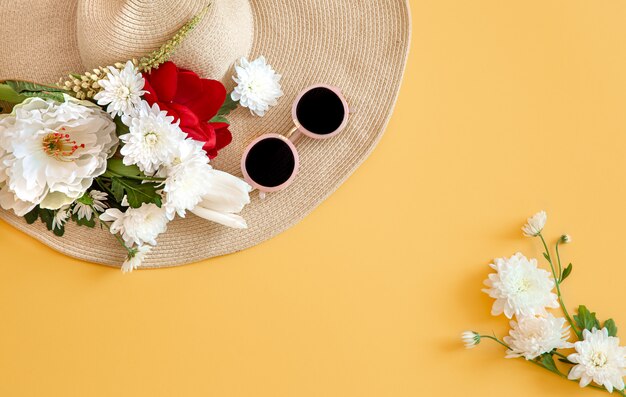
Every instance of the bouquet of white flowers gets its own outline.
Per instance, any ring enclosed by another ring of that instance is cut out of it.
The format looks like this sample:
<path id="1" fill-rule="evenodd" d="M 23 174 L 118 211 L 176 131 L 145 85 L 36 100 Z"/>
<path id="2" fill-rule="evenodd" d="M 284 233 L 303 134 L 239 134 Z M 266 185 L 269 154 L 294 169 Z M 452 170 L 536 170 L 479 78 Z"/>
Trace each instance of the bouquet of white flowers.
<path id="1" fill-rule="evenodd" d="M 572 263 L 563 268 L 558 246 L 571 242 L 569 235 L 562 235 L 556 244 L 554 256 L 550 251 L 542 233 L 548 216 L 542 211 L 529 218 L 522 229 L 525 236 L 539 238 L 545 251 L 543 255 L 549 266 L 551 272 L 538 268 L 537 259 L 529 259 L 518 253 L 509 258 L 498 258 L 490 266 L 495 270 L 484 283 L 488 287 L 482 290 L 495 300 L 491 313 L 495 316 L 502 314 L 512 320 L 509 335 L 501 339 L 494 335 L 486 335 L 471 331 L 463 331 L 462 338 L 467 348 L 473 348 L 485 339 L 494 341 L 507 348 L 505 358 L 522 358 L 533 364 L 569 380 L 579 382 L 580 386 L 604 390 L 626 396 L 623 377 L 626 373 L 626 347 L 620 347 L 615 320 L 609 319 L 601 323 L 593 312 L 582 305 L 578 307 L 577 314 L 570 316 L 562 296 L 561 285 L 572 273 Z M 562 317 L 556 317 L 546 309 L 561 309 Z M 575 335 L 575 341 L 570 343 L 570 330 Z M 573 349 L 567 354 L 564 349 Z"/>

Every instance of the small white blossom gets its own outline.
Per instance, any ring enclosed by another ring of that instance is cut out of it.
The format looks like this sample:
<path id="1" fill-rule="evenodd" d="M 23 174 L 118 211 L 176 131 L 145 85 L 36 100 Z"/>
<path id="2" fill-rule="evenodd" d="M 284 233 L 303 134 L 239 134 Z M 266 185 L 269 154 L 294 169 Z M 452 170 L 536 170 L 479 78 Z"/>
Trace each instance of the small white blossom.
<path id="1" fill-rule="evenodd" d="M 167 230 L 168 219 L 164 208 L 160 208 L 154 204 L 148 204 L 144 203 L 140 208 L 129 208 L 122 212 L 116 208 L 106 210 L 99 218 L 105 222 L 113 222 L 110 226 L 110 230 L 112 234 L 120 234 L 126 245 L 129 247 L 136 245 L 141 246 L 145 244 L 156 245 L 156 238 Z"/>
<path id="2" fill-rule="evenodd" d="M 135 270 L 141 266 L 144 260 L 146 255 L 150 252 L 152 247 L 147 245 L 139 246 L 130 250 L 127 258 L 123 264 L 121 269 L 123 273 L 127 273 L 131 272 Z"/>
<path id="3" fill-rule="evenodd" d="M 145 81 L 141 74 L 131 61 L 127 61 L 124 69 L 120 70 L 113 66 L 109 67 L 110 72 L 105 77 L 97 82 L 103 89 L 93 97 L 101 107 L 107 105 L 107 111 L 112 117 L 119 116 L 135 116 L 142 100 L 142 96 L 147 92 L 143 90 L 145 85 Z"/>
<path id="4" fill-rule="evenodd" d="M 63 227 L 69 218 L 70 215 L 69 206 L 65 206 L 56 211 L 54 217 L 52 221 L 52 226 L 53 230 L 60 229 Z"/>
<path id="5" fill-rule="evenodd" d="M 491 313 L 495 316 L 503 313 L 510 319 L 515 315 L 524 316 L 547 315 L 546 308 L 558 308 L 557 295 L 552 292 L 555 284 L 549 272 L 538 268 L 536 259 L 527 259 L 522 253 L 518 253 L 509 258 L 498 258 L 490 265 L 496 272 L 489 275 L 484 283 L 488 288 L 482 290 L 496 300 L 493 305 Z"/>
<path id="6" fill-rule="evenodd" d="M 510 321 L 511 328 L 509 335 L 503 338 L 504 342 L 509 345 L 510 350 L 507 350 L 506 358 L 514 358 L 523 357 L 528 360 L 532 360 L 554 349 L 570 348 L 574 346 L 566 340 L 569 338 L 569 325 L 566 325 L 566 318 L 556 318 L 551 314 L 545 317 L 525 316 L 518 318 L 518 321 Z"/>
<path id="7" fill-rule="evenodd" d="M 583 341 L 574 342 L 574 347 L 577 352 L 568 356 L 568 360 L 576 364 L 569 373 L 568 379 L 573 380 L 580 379 L 580 386 L 584 387 L 590 384 L 592 381 L 599 385 L 604 386 L 610 393 L 614 389 L 623 390 L 625 386 L 622 376 L 626 375 L 626 348 L 619 346 L 619 338 L 610 336 L 607 329 L 598 330 L 594 328 L 591 332 L 587 330 L 583 331 Z"/>
<path id="8" fill-rule="evenodd" d="M 280 84 L 281 75 L 277 74 L 271 66 L 267 64 L 265 58 L 262 56 L 251 62 L 245 58 L 241 58 L 239 65 L 234 66 L 237 74 L 233 79 L 237 84 L 232 94 L 232 99 L 239 102 L 241 106 L 249 108 L 252 113 L 262 117 L 268 111 L 269 107 L 277 104 L 277 100 L 283 95 Z"/>
<path id="9" fill-rule="evenodd" d="M 539 235 L 542 231 L 545 226 L 547 219 L 547 215 L 545 211 L 540 211 L 531 217 L 527 219 L 527 223 L 521 228 L 525 236 L 530 237 L 535 237 Z"/>
<path id="10" fill-rule="evenodd" d="M 471 331 L 466 331 L 461 334 L 461 338 L 466 348 L 469 349 L 473 348 L 480 343 L 481 338 L 480 335 L 475 332 Z"/>
<path id="11" fill-rule="evenodd" d="M 565 244 L 568 244 L 572 242 L 572 240 L 571 236 L 566 234 L 561 236 L 561 242 Z"/>
<path id="12" fill-rule="evenodd" d="M 76 201 L 72 212 L 77 215 L 78 220 L 85 219 L 89 222 L 92 218 L 94 210 L 99 213 L 103 213 L 109 206 L 104 202 L 107 200 L 107 193 L 96 190 L 93 190 Z"/>
<path id="13" fill-rule="evenodd" d="M 174 124 L 174 117 L 168 116 L 166 111 L 161 111 L 156 103 L 151 108 L 145 100 L 139 108 L 137 117 L 123 117 L 124 122 L 129 126 L 129 132 L 119 137 L 124 144 L 120 152 L 124 157 L 122 162 L 126 165 L 137 165 L 145 174 L 152 175 L 162 166 L 170 165 L 178 154 L 178 146 L 185 140 L 187 135 L 180 129 L 178 122 Z"/>

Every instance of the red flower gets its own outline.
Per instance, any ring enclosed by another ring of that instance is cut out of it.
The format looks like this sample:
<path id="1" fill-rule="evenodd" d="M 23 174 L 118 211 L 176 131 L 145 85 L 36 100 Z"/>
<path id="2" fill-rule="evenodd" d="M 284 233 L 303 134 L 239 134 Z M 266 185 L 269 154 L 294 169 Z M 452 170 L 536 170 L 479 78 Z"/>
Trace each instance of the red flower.
<path id="1" fill-rule="evenodd" d="M 233 138 L 226 123 L 209 121 L 217 115 L 226 98 L 226 90 L 223 84 L 217 80 L 202 79 L 194 72 L 179 68 L 172 62 L 166 62 L 149 74 L 144 73 L 143 76 L 146 82 L 144 90 L 148 91 L 143 97 L 150 105 L 157 103 L 161 110 L 165 111 L 177 121 L 180 120 L 180 127 L 191 138 L 204 143 L 203 148 L 211 159 L 218 155 L 218 151 L 230 144 Z"/>

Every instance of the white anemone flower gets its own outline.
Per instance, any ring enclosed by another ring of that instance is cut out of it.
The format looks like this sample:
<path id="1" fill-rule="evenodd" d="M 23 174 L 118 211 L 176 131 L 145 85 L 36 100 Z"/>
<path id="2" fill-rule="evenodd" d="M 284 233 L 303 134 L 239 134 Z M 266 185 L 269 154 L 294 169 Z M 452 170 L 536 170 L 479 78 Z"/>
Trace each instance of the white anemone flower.
<path id="1" fill-rule="evenodd" d="M 178 146 L 185 140 L 187 135 L 180 129 L 178 122 L 174 123 L 174 117 L 168 116 L 166 111 L 161 111 L 156 102 L 152 107 L 144 100 L 139 108 L 137 117 L 124 117 L 122 121 L 129 126 L 129 132 L 119 137 L 124 144 L 120 152 L 124 157 L 122 162 L 126 165 L 137 165 L 145 174 L 152 175 L 162 166 L 170 165 L 178 154 Z"/>
<path id="2" fill-rule="evenodd" d="M 546 308 L 555 308 L 559 307 L 556 294 L 552 292 L 555 284 L 549 272 L 538 268 L 536 259 L 527 259 L 522 253 L 518 253 L 509 258 L 498 258 L 490 266 L 497 272 L 489 274 L 488 278 L 484 283 L 488 288 L 482 290 L 496 300 L 493 305 L 491 313 L 495 316 L 504 313 L 506 317 L 523 316 L 548 315 Z"/>
<path id="3" fill-rule="evenodd" d="M 465 331 L 461 334 L 461 338 L 464 344 L 464 345 L 467 349 L 471 349 L 478 345 L 480 343 L 481 339 L 480 335 L 478 333 L 471 331 Z"/>
<path id="4" fill-rule="evenodd" d="M 210 166 L 208 158 L 202 148 L 202 143 L 191 140 L 187 140 L 179 146 L 180 156 L 175 160 L 173 165 L 161 171 L 160 176 L 165 177 L 163 192 L 165 199 L 165 208 L 171 221 L 177 213 L 180 217 L 185 217 L 188 210 L 205 219 L 233 228 L 246 228 L 247 224 L 243 218 L 237 214 L 243 210 L 244 206 L 250 203 L 249 194 L 252 188 L 242 180 L 227 173 L 215 170 Z"/>
<path id="5" fill-rule="evenodd" d="M 142 100 L 142 96 L 147 92 L 143 90 L 145 85 L 145 81 L 142 75 L 134 64 L 130 60 L 125 65 L 124 69 L 120 70 L 113 66 L 109 67 L 110 72 L 102 79 L 97 82 L 103 88 L 94 97 L 98 104 L 102 106 L 107 106 L 107 111 L 112 117 L 121 116 L 135 116 Z"/>
<path id="6" fill-rule="evenodd" d="M 240 60 L 239 65 L 235 65 L 236 75 L 232 78 L 237 84 L 231 96 L 233 100 L 238 101 L 244 107 L 249 108 L 252 113 L 262 117 L 268 110 L 270 106 L 275 106 L 278 100 L 283 94 L 280 83 L 281 75 L 277 74 L 271 66 L 267 64 L 265 58 L 262 56 L 250 62 L 245 57 Z"/>
<path id="7" fill-rule="evenodd" d="M 591 332 L 587 330 L 583 330 L 583 341 L 574 342 L 574 347 L 577 352 L 568 356 L 568 360 L 576 364 L 569 373 L 568 379 L 573 380 L 580 379 L 580 386 L 584 387 L 590 384 L 592 381 L 599 385 L 604 386 L 610 393 L 614 389 L 623 390 L 625 386 L 622 376 L 626 375 L 626 348 L 619 346 L 619 338 L 610 336 L 607 329 L 598 330 L 594 328 Z"/>
<path id="8" fill-rule="evenodd" d="M 527 223 L 522 227 L 523 234 L 527 237 L 536 237 L 541 233 L 545 226 L 547 219 L 547 215 L 545 211 L 540 211 L 531 217 L 527 219 Z"/>
<path id="9" fill-rule="evenodd" d="M 38 205 L 42 208 L 56 210 L 73 202 L 84 194 L 96 178 L 106 171 L 107 159 L 114 154 L 118 142 L 115 125 L 108 115 L 90 102 L 80 101 L 67 97 L 66 102 L 62 103 L 38 98 L 30 98 L 15 106 L 11 114 L 0 115 L 0 182 L 0 206 L 5 209 L 12 210 L 19 216 L 25 215 Z"/>
<path id="10" fill-rule="evenodd" d="M 77 200 L 72 211 L 76 215 L 79 220 L 82 219 L 91 220 L 95 209 L 96 213 L 103 213 L 108 207 L 105 201 L 106 201 L 108 196 L 107 193 L 96 190 L 92 190 L 87 194 Z"/>
<path id="11" fill-rule="evenodd" d="M 527 316 L 518 317 L 517 321 L 510 321 L 511 329 L 508 336 L 503 337 L 504 342 L 511 348 L 507 351 L 506 358 L 516 358 L 523 357 L 528 360 L 532 360 L 554 349 L 570 348 L 574 346 L 567 341 L 569 337 L 569 325 L 566 325 L 566 318 L 557 318 L 550 314 L 545 317 Z"/>
<path id="12" fill-rule="evenodd" d="M 121 268 L 123 273 L 129 273 L 138 268 L 142 265 L 145 258 L 151 251 L 152 247 L 148 245 L 138 246 L 139 247 L 132 248 L 127 257 Z"/>
<path id="13" fill-rule="evenodd" d="M 113 223 L 109 226 L 112 234 L 120 234 L 128 248 L 135 245 L 140 246 L 147 244 L 154 246 L 157 244 L 156 238 L 167 230 L 168 219 L 164 208 L 160 208 L 154 204 L 148 204 L 144 203 L 140 208 L 127 208 L 125 212 L 115 208 L 106 210 L 103 214 L 100 215 L 100 220 Z"/>

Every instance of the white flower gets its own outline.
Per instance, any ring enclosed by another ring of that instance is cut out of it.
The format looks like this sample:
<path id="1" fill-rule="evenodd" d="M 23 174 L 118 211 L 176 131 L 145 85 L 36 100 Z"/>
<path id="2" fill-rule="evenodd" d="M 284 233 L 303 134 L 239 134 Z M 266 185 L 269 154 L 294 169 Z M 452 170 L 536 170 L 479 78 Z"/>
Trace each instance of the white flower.
<path id="1" fill-rule="evenodd" d="M 538 268 L 536 259 L 528 259 L 520 252 L 509 258 L 498 258 L 490 266 L 498 272 L 490 274 L 484 284 L 490 288 L 482 290 L 496 300 L 493 305 L 491 313 L 495 316 L 504 313 L 509 319 L 514 315 L 521 316 L 547 315 L 546 307 L 553 308 L 559 307 L 556 294 L 552 292 L 555 284 L 549 272 Z"/>
<path id="2" fill-rule="evenodd" d="M 469 349 L 473 348 L 480 343 L 481 338 L 480 335 L 475 332 L 471 331 L 466 331 L 461 334 L 461 338 L 466 348 Z"/>
<path id="3" fill-rule="evenodd" d="M 147 92 L 143 90 L 145 85 L 145 81 L 138 69 L 134 66 L 132 62 L 128 60 L 124 69 L 120 70 L 113 66 L 109 67 L 110 72 L 102 79 L 97 82 L 103 89 L 93 97 L 101 107 L 107 105 L 107 111 L 113 117 L 118 116 L 135 116 L 142 100 L 141 97 Z"/>
<path id="4" fill-rule="evenodd" d="M 237 75 L 232 78 L 237 84 L 231 96 L 234 101 L 239 101 L 242 106 L 249 108 L 251 112 L 259 116 L 264 116 L 269 107 L 277 104 L 277 99 L 283 95 L 280 84 L 281 75 L 277 74 L 266 62 L 265 58 L 262 56 L 251 62 L 244 57 L 240 61 L 240 65 L 236 65 L 235 68 Z"/>
<path id="5" fill-rule="evenodd" d="M 540 234 L 545 226 L 547 219 L 547 215 L 545 211 L 540 211 L 531 217 L 527 219 L 527 223 L 521 228 L 525 236 L 530 237 L 535 237 Z"/>
<path id="6" fill-rule="evenodd" d="M 5 209 L 12 209 L 19 216 L 23 216 L 39 204 L 41 208 L 55 210 L 71 203 L 83 195 L 93 182 L 94 178 L 105 172 L 108 158 L 114 153 L 118 142 L 115 125 L 108 115 L 94 105 L 84 101 L 70 100 L 60 104 L 51 100 L 36 98 L 30 98 L 15 107 L 10 115 L 0 115 L 0 184 L 5 184 L 0 190 L 0 205 Z"/>
<path id="7" fill-rule="evenodd" d="M 626 373 L 626 348 L 619 346 L 619 338 L 610 336 L 607 329 L 598 330 L 594 328 L 591 332 L 587 330 L 583 330 L 583 341 L 574 342 L 574 347 L 577 352 L 568 356 L 568 360 L 576 364 L 569 373 L 568 379 L 573 380 L 580 379 L 580 386 L 585 387 L 593 381 L 599 385 L 603 385 L 611 393 L 614 388 L 622 391 L 625 387 L 623 377 Z"/>
<path id="8" fill-rule="evenodd" d="M 145 244 L 156 245 L 156 238 L 167 230 L 168 219 L 164 208 L 160 208 L 154 204 L 148 204 L 144 203 L 140 208 L 128 208 L 124 213 L 117 209 L 107 209 L 99 218 L 105 222 L 113 222 L 110 226 L 110 230 L 112 234 L 120 234 L 126 245 L 129 247 L 136 245 L 140 246 Z"/>
<path id="9" fill-rule="evenodd" d="M 504 342 L 510 346 L 510 350 L 507 350 L 506 358 L 517 358 L 522 356 L 528 360 L 532 360 L 554 349 L 569 348 L 574 346 L 566 340 L 569 338 L 569 325 L 566 326 L 566 322 L 565 318 L 556 318 L 551 314 L 545 317 L 527 316 L 519 317 L 517 322 L 511 321 L 511 328 L 509 335 L 503 338 Z"/>
<path id="10" fill-rule="evenodd" d="M 235 228 L 246 228 L 247 224 L 243 218 L 237 215 L 250 201 L 249 194 L 251 187 L 242 180 L 224 172 L 214 170 L 209 164 L 209 160 L 202 148 L 202 143 L 191 140 L 187 140 L 179 146 L 181 156 L 175 160 L 174 165 L 161 171 L 162 176 L 166 178 L 163 190 L 168 217 L 171 221 L 176 214 L 184 218 L 188 210 L 196 215 L 211 221 Z"/>
<path id="11" fill-rule="evenodd" d="M 69 206 L 65 206 L 57 210 L 52 221 L 52 229 L 54 230 L 63 228 L 63 227 L 67 221 L 70 215 L 69 208 Z"/>
<path id="12" fill-rule="evenodd" d="M 141 266 L 144 260 L 146 255 L 151 251 L 152 246 L 143 245 L 145 246 L 139 246 L 135 248 L 132 248 L 127 257 L 121 268 L 123 273 L 127 273 L 131 272 L 135 270 Z"/>
<path id="13" fill-rule="evenodd" d="M 124 122 L 129 126 L 129 133 L 120 136 L 120 140 L 124 143 L 120 153 L 124 156 L 123 161 L 125 165 L 137 165 L 145 174 L 152 175 L 162 166 L 171 164 L 178 153 L 178 146 L 185 140 L 186 135 L 174 121 L 173 117 L 167 116 L 167 112 L 160 110 L 156 103 L 151 108 L 145 100 L 139 107 L 137 117 L 123 117 Z"/>
<path id="14" fill-rule="evenodd" d="M 94 210 L 99 213 L 103 213 L 109 206 L 103 201 L 107 201 L 107 193 L 102 192 L 97 190 L 93 190 L 86 194 L 77 200 L 72 211 L 74 215 L 75 213 L 78 219 L 86 219 L 87 221 L 91 221 Z"/>

